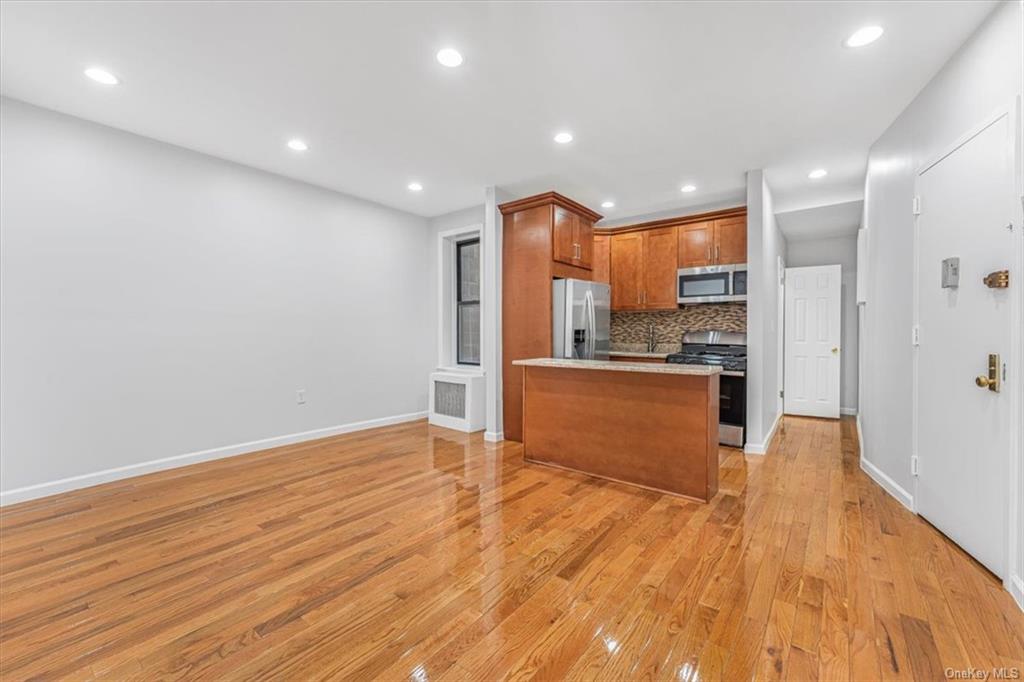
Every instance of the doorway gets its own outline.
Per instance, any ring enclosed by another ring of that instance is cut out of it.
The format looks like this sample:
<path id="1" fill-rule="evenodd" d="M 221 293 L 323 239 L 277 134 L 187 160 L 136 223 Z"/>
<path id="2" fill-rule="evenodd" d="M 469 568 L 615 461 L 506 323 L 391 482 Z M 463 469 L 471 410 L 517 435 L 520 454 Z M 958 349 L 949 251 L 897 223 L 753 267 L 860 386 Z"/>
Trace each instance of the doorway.
<path id="1" fill-rule="evenodd" d="M 1011 362 L 1019 340 L 1018 294 L 1008 285 L 1019 286 L 1020 228 L 1014 230 L 1013 127 L 1008 111 L 980 126 L 918 172 L 916 184 L 916 299 L 915 412 L 917 467 L 915 498 L 916 511 L 1002 579 L 1007 577 L 1011 459 L 1020 416 L 1014 413 L 1018 392 L 1014 381 L 1020 372 Z M 1014 279 L 1003 279 L 1002 272 L 1011 273 Z"/>
<path id="2" fill-rule="evenodd" d="M 784 375 L 784 414 L 832 418 L 838 418 L 840 414 L 841 291 L 842 270 L 840 265 L 786 268 L 785 280 Z"/>

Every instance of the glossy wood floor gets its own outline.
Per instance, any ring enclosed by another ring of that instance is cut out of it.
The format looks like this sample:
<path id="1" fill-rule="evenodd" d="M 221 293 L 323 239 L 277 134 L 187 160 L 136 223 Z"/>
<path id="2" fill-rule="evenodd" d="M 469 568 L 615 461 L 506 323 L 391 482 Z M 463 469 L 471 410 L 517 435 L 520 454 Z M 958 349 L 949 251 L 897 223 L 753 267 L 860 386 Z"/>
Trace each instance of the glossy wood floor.
<path id="1" fill-rule="evenodd" d="M 722 490 L 707 506 L 523 462 L 518 444 L 495 445 L 419 422 L 203 464 L 6 508 L 0 522 L 0 657 L 2 678 L 213 679 L 519 679 L 834 680 L 943 679 L 943 668 L 1024 666 L 1024 618 L 996 580 L 924 522 L 903 509 L 859 470 L 853 423 L 787 419 L 767 456 L 745 458 L 738 450 L 722 449 Z"/>

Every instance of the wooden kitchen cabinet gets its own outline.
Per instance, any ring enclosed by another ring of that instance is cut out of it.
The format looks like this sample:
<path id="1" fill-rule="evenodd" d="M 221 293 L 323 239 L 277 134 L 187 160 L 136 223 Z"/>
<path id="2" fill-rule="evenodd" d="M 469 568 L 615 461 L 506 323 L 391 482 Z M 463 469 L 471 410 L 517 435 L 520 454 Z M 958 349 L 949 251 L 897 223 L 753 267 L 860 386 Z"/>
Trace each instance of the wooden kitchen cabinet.
<path id="1" fill-rule="evenodd" d="M 574 214 L 555 205 L 552 224 L 552 259 L 558 262 L 573 264 L 576 258 L 575 223 L 575 218 Z"/>
<path id="2" fill-rule="evenodd" d="M 643 260 L 644 270 L 644 290 L 641 296 L 644 310 L 677 309 L 677 272 L 678 268 L 677 247 L 677 231 L 675 227 L 666 227 L 644 231 L 644 256 Z"/>
<path id="3" fill-rule="evenodd" d="M 589 220 L 582 216 L 576 215 L 576 224 L 574 230 L 575 239 L 578 246 L 578 258 L 574 265 L 588 269 L 592 269 L 593 263 L 593 241 L 594 237 L 593 228 L 593 221 Z"/>
<path id="4" fill-rule="evenodd" d="M 610 242 L 610 279 L 612 302 L 612 310 L 642 310 L 644 240 L 642 232 L 631 233 L 612 235 Z"/>
<path id="5" fill-rule="evenodd" d="M 499 208 L 503 216 L 502 245 L 502 348 L 503 419 L 505 439 L 517 441 L 522 439 L 523 371 L 511 365 L 514 360 L 551 356 L 553 350 L 552 307 L 552 280 L 560 278 L 591 280 L 594 242 L 593 225 L 603 216 L 554 191 L 501 204 Z"/>
<path id="6" fill-rule="evenodd" d="M 592 265 L 593 243 L 593 221 L 578 215 L 559 206 L 555 206 L 552 227 L 552 257 L 555 261 L 591 270 Z"/>
<path id="7" fill-rule="evenodd" d="M 715 249 L 714 260 L 715 264 L 738 264 L 747 262 L 747 227 L 746 216 L 735 217 L 715 220 Z"/>
<path id="8" fill-rule="evenodd" d="M 725 218 L 687 224 L 679 227 L 678 250 L 679 268 L 703 267 L 710 265 L 741 264 L 747 262 L 747 236 L 746 215 Z"/>
<path id="9" fill-rule="evenodd" d="M 680 268 L 699 267 L 705 266 L 711 263 L 714 238 L 714 221 L 705 221 L 682 226 L 678 228 L 678 255 Z"/>
<path id="10" fill-rule="evenodd" d="M 606 283 L 610 283 L 610 237 L 607 235 L 596 235 L 593 237 L 592 256 L 592 281 Z"/>
<path id="11" fill-rule="evenodd" d="M 610 241 L 610 280 L 612 296 L 612 310 L 676 309 L 677 240 L 675 226 L 657 229 L 613 235 Z"/>

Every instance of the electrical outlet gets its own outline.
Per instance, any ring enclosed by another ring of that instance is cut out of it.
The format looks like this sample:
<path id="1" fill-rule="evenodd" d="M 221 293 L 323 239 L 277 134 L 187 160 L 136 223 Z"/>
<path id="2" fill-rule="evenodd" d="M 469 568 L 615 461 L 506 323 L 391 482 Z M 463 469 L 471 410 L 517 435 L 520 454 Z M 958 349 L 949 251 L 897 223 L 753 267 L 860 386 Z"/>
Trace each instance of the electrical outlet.
<path id="1" fill-rule="evenodd" d="M 296 398 L 297 404 L 301 405 L 306 403 L 306 389 L 300 389 L 296 391 Z"/>

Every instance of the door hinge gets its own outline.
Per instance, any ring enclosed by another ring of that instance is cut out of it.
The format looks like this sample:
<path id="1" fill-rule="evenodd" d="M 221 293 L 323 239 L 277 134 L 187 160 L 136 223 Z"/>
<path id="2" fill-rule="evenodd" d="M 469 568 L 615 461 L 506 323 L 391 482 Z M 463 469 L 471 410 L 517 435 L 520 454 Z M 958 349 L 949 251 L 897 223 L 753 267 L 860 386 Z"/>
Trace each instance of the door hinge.
<path id="1" fill-rule="evenodd" d="M 779 392 L 779 398 L 784 397 L 784 389 L 780 389 Z"/>
<path id="2" fill-rule="evenodd" d="M 911 472 L 913 476 L 918 476 L 919 472 L 919 460 L 917 455 L 912 455 L 911 460 Z"/>
<path id="3" fill-rule="evenodd" d="M 920 329 L 919 325 L 912 325 L 912 345 L 916 347 L 920 345 Z"/>
<path id="4" fill-rule="evenodd" d="M 920 196 L 915 196 L 913 199 L 913 204 L 912 208 L 913 212 L 913 215 L 921 215 L 921 200 Z"/>

